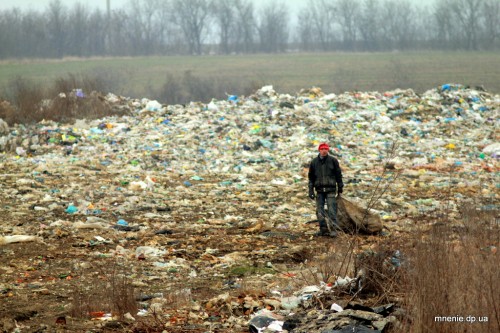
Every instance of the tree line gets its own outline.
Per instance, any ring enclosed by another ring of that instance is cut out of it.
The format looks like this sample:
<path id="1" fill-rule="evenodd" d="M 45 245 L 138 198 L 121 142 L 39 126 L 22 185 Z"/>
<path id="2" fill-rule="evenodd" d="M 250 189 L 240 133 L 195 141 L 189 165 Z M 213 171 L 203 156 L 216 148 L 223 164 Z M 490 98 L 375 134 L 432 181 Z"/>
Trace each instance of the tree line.
<path id="1" fill-rule="evenodd" d="M 286 2 L 271 0 L 258 9 L 251 0 L 130 0 L 124 8 L 110 10 L 90 9 L 79 2 L 70 7 L 63 5 L 60 0 L 53 0 L 43 11 L 12 9 L 0 11 L 0 59 L 17 58 L 47 58 L 107 56 L 188 55 L 254 53 L 340 51 L 353 52 L 407 50 L 498 50 L 500 46 L 500 0 L 436 0 L 428 6 L 416 5 L 407 0 L 307 0 L 294 17 Z"/>

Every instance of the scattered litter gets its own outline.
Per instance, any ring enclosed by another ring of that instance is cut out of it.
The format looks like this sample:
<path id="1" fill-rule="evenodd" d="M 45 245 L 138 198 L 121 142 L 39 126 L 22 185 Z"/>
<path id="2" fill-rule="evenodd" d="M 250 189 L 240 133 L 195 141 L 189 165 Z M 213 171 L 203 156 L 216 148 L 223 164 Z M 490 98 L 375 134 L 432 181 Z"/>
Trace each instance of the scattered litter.
<path id="1" fill-rule="evenodd" d="M 271 85 L 263 87 L 250 96 L 228 95 L 227 100 L 213 100 L 206 104 L 195 102 L 184 105 L 166 105 L 147 99 L 133 99 L 111 94 L 101 97 L 106 103 L 126 112 L 128 116 L 115 116 L 66 124 L 43 120 L 37 124 L 9 126 L 0 119 L 0 166 L 2 170 L 2 219 L 0 245 L 50 240 L 51 247 L 67 246 L 70 268 L 56 281 L 70 281 L 72 266 L 93 268 L 94 259 L 122 261 L 142 266 L 127 273 L 135 287 L 141 292 L 156 283 L 161 284 L 165 298 L 143 299 L 137 316 L 147 316 L 164 307 L 172 290 L 183 284 L 206 288 L 208 279 L 225 278 L 220 284 L 221 294 L 204 303 L 194 304 L 191 290 L 175 295 L 188 308 L 189 321 L 226 322 L 240 326 L 248 324 L 252 332 L 285 329 L 294 325 L 305 332 L 317 332 L 323 327 L 307 326 L 326 321 L 341 332 L 351 329 L 381 331 L 391 320 L 392 305 L 379 309 L 343 307 L 329 299 L 322 311 L 311 312 L 307 323 L 301 316 L 280 318 L 263 310 L 298 312 L 322 297 L 340 291 L 352 294 L 362 287 L 363 277 L 335 277 L 331 284 L 307 286 L 297 291 L 273 284 L 274 294 L 244 293 L 248 290 L 260 290 L 278 277 L 291 283 L 300 273 L 279 269 L 282 262 L 302 262 L 311 256 L 307 243 L 317 226 L 306 223 L 315 214 L 307 197 L 307 168 L 320 142 L 328 142 L 342 165 L 345 187 L 339 205 L 339 220 L 344 229 L 371 234 L 410 232 L 413 226 L 410 222 L 414 216 L 435 216 L 445 208 L 451 221 L 460 214 L 460 200 L 473 205 L 472 198 L 487 198 L 491 203 L 476 207 L 486 212 L 498 211 L 498 185 L 494 177 L 499 173 L 500 145 L 498 139 L 500 96 L 454 84 L 444 84 L 418 95 L 410 89 L 384 92 L 347 92 L 340 94 L 325 94 L 316 86 L 293 95 L 277 93 Z M 24 273 L 40 269 L 39 276 L 49 274 L 43 252 L 39 257 L 31 256 L 29 265 L 2 266 L 2 276 L 10 276 L 0 290 L 8 297 L 15 297 L 12 284 Z M 382 264 L 395 273 L 406 264 L 403 252 L 389 252 Z M 495 255 L 498 247 L 486 242 L 477 250 L 485 256 Z M 373 199 L 375 189 L 391 184 L 382 197 Z M 438 194 L 453 187 L 453 201 Z M 15 255 L 14 247 L 1 247 L 6 257 Z M 16 290 L 35 285 L 30 280 L 15 285 Z M 87 98 L 83 91 L 75 90 L 71 97 Z M 186 319 L 172 314 L 171 319 L 180 322 Z M 395 155 L 390 156 L 393 142 L 397 145 Z M 240 280 L 248 274 L 256 278 Z"/>
<path id="2" fill-rule="evenodd" d="M 0 245 L 25 242 L 41 242 L 41 238 L 36 236 L 22 235 L 12 235 L 8 236 L 0 236 Z"/>
<path id="3" fill-rule="evenodd" d="M 265 331 L 268 332 L 281 332 L 283 328 L 283 317 L 277 314 L 267 310 L 261 310 L 255 314 L 249 322 L 249 329 L 251 333 L 260 333 Z"/>

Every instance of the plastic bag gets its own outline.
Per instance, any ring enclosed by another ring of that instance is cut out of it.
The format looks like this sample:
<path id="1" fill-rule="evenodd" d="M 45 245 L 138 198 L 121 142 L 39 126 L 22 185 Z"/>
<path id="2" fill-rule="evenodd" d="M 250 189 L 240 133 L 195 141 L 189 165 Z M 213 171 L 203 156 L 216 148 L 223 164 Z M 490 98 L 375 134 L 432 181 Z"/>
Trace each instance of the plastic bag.
<path id="1" fill-rule="evenodd" d="M 383 225 L 381 219 L 378 215 L 373 214 L 341 196 L 337 201 L 338 208 L 337 217 L 340 228 L 346 232 L 357 233 L 357 232 L 371 234 L 379 233 L 383 229 Z"/>

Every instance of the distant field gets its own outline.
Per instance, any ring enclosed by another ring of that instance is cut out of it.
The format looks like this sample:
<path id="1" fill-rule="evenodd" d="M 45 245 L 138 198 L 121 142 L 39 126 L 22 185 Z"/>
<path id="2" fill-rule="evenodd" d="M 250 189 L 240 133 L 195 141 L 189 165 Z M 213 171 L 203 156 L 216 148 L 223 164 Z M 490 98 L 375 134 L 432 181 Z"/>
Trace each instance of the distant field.
<path id="1" fill-rule="evenodd" d="M 24 61 L 0 61 L 0 96 L 4 95 L 8 82 L 16 77 L 20 77 L 48 84 L 71 73 L 76 76 L 91 75 L 99 75 L 110 81 L 114 93 L 132 97 L 154 97 L 165 82 L 168 73 L 175 76 L 182 76 L 185 71 L 191 71 L 194 77 L 211 80 L 248 83 L 263 85 L 272 84 L 278 92 L 294 94 L 303 88 L 320 87 L 327 93 L 337 93 L 356 90 L 365 91 L 384 91 L 399 88 L 411 88 L 420 93 L 445 83 L 456 83 L 473 86 L 483 85 L 489 92 L 500 93 L 500 54 L 491 52 L 432 52 L 416 53 L 335 53 L 219 56 L 104 58 Z M 230 94 L 240 94 L 240 91 L 225 91 Z"/>

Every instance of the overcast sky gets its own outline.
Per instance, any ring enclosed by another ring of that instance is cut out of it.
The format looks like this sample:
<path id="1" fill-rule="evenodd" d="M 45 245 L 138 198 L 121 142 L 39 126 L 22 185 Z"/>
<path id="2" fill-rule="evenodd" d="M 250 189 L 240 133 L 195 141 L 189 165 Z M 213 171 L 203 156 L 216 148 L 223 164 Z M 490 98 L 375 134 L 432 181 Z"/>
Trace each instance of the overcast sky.
<path id="1" fill-rule="evenodd" d="M 24 11 L 25 10 L 33 9 L 38 11 L 42 11 L 47 8 L 48 4 L 53 0 L 0 0 L 0 10 L 10 9 L 16 7 Z M 303 8 L 310 0 L 250 0 L 258 6 L 267 3 L 271 1 L 275 1 L 279 3 L 283 3 L 295 14 L 297 10 Z M 87 5 L 91 8 L 97 8 L 105 10 L 107 1 L 105 0 L 87 0 L 83 1 L 73 0 L 61 0 L 62 4 L 70 8 L 72 8 L 75 3 L 79 2 Z M 111 8 L 121 8 L 129 2 L 129 0 L 111 0 Z M 424 4 L 432 4 L 437 0 L 409 0 L 411 3 L 419 5 Z"/>
<path id="2" fill-rule="evenodd" d="M 39 10 L 44 10 L 51 1 L 52 0 L 0 0 L 0 9 L 9 9 L 13 7 L 18 7 L 22 9 L 26 9 L 33 8 Z M 107 0 L 87 0 L 83 1 L 67 0 L 61 0 L 61 3 L 68 7 L 72 7 L 74 3 L 80 2 L 86 4 L 92 8 L 106 9 Z M 111 0 L 111 8 L 121 8 L 129 2 L 129 0 Z M 291 9 L 292 5 L 303 3 L 307 3 L 308 0 L 288 0 L 283 2 L 289 5 Z M 256 4 L 261 4 L 266 2 L 266 0 L 251 0 Z"/>

